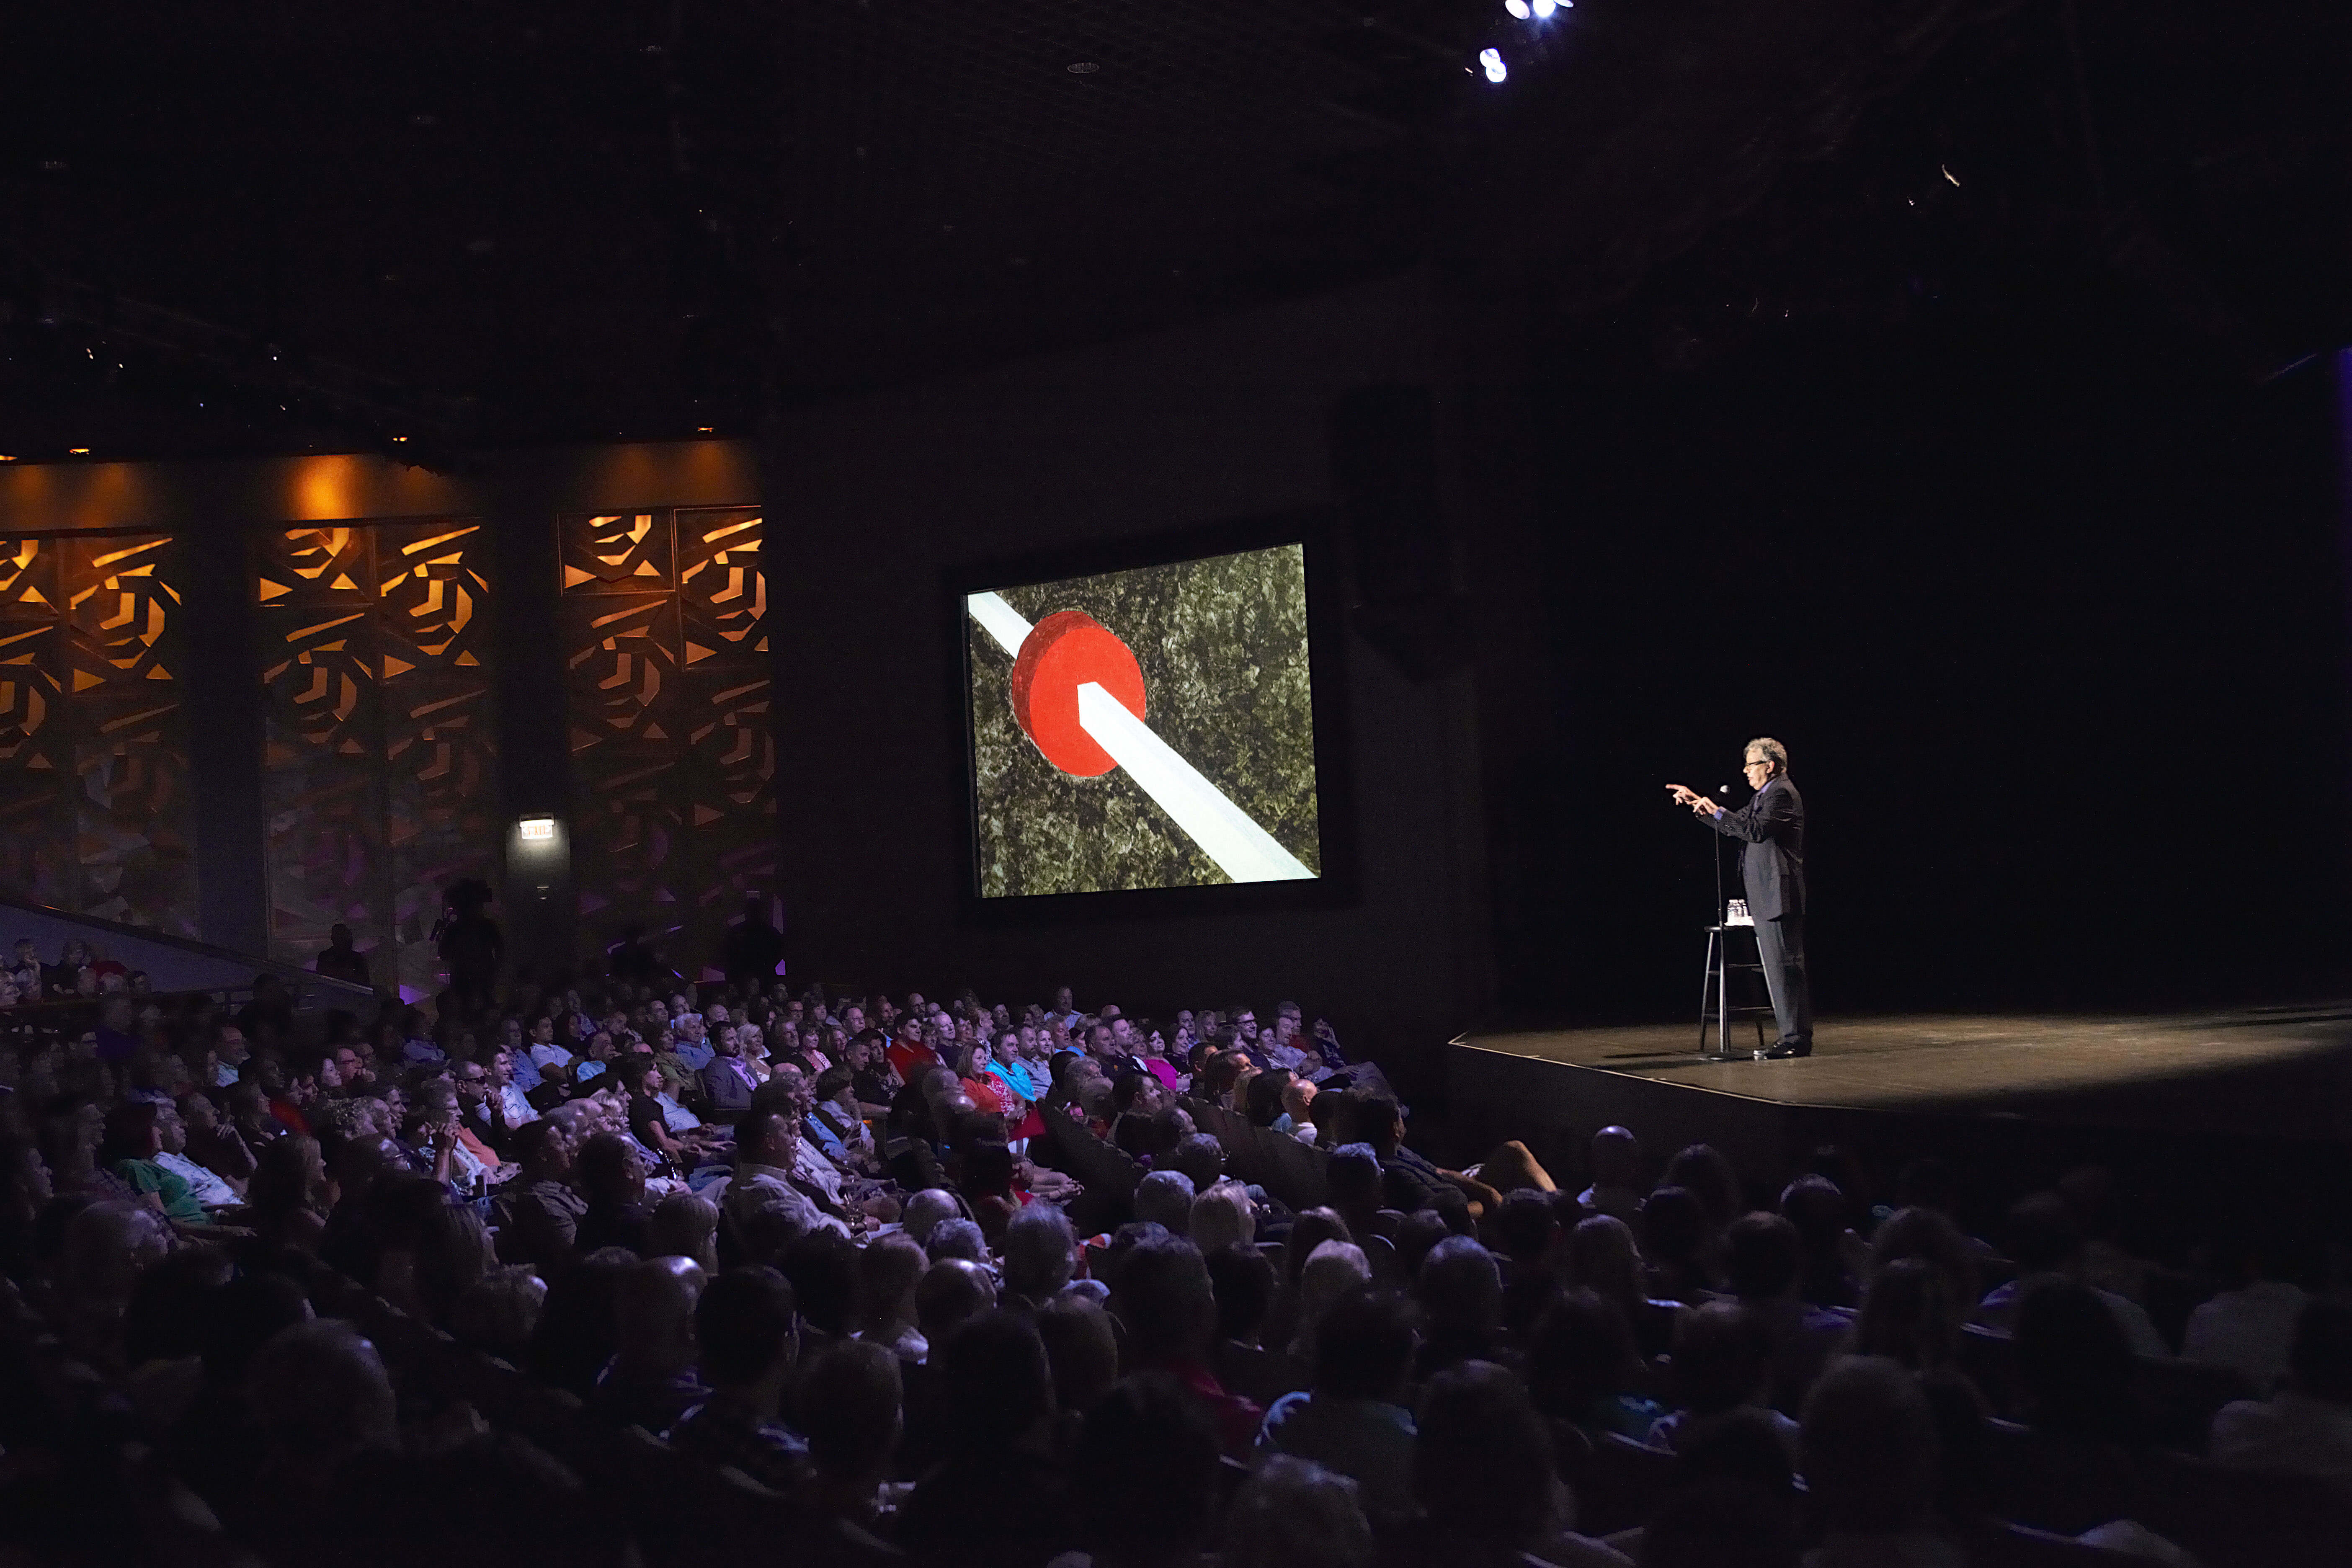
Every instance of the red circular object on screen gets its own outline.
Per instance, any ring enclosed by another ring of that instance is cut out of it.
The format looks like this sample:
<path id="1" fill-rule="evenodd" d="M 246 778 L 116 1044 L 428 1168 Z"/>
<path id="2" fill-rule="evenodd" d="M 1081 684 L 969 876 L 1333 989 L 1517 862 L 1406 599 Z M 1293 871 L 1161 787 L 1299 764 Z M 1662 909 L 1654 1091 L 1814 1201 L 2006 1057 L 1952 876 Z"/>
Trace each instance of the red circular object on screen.
<path id="1" fill-rule="evenodd" d="M 1096 682 L 1140 720 L 1146 713 L 1145 683 L 1136 657 L 1118 637 L 1083 612 L 1072 610 L 1051 614 L 1036 623 L 1018 651 L 1010 685 L 1015 720 L 1049 763 L 1074 776 L 1093 777 L 1111 772 L 1117 763 L 1080 727 L 1076 689 L 1082 683 Z"/>

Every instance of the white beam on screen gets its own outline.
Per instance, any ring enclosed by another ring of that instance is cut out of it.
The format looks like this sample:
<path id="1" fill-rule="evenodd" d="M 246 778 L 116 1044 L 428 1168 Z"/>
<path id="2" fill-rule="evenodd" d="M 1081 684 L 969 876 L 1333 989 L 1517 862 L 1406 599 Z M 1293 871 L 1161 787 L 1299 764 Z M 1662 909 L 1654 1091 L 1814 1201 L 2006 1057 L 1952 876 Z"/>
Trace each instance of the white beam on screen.
<path id="1" fill-rule="evenodd" d="M 1234 882 L 1314 879 L 1315 875 L 1097 682 L 1084 682 L 1077 689 L 1080 725 Z"/>
<path id="2" fill-rule="evenodd" d="M 967 603 L 970 615 L 1003 649 L 1007 655 L 1017 658 L 1022 645 L 1032 630 L 1032 624 L 993 592 L 969 595 Z"/>

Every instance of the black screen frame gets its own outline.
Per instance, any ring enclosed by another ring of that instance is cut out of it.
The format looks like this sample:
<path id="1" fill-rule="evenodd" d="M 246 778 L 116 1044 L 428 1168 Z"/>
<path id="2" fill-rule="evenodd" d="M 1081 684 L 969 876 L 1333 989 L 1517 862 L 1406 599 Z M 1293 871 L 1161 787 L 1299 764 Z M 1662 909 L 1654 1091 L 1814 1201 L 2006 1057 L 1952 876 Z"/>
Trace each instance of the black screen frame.
<path id="1" fill-rule="evenodd" d="M 957 900 L 961 921 L 974 925 L 1018 925 L 1346 907 L 1360 902 L 1345 658 L 1347 621 L 1336 538 L 1340 519 L 1335 509 L 1318 508 L 1192 526 L 1154 534 L 977 560 L 952 565 L 943 575 L 943 597 L 954 653 L 947 662 L 963 741 L 960 775 L 952 781 L 964 838 Z M 1313 880 L 1116 889 L 988 898 L 980 894 L 980 841 L 970 633 L 965 602 L 970 594 L 1153 567 L 1287 545 L 1301 546 L 1306 583 L 1311 717 L 1313 721 L 1320 874 Z"/>

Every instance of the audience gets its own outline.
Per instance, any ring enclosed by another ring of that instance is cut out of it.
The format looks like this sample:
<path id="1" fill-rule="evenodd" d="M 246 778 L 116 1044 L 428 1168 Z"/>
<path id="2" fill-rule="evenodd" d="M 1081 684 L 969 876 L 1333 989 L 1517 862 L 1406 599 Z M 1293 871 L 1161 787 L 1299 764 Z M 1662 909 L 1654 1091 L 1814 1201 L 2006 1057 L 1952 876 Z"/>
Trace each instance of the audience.
<path id="1" fill-rule="evenodd" d="M 2129 1187 L 2090 1165 L 2017 1204 L 1990 1249 L 1953 1217 L 1998 1212 L 2018 1194 L 1915 1157 L 1884 1193 L 1850 1149 L 1811 1152 L 1752 1209 L 1739 1174 L 1718 1148 L 1693 1144 L 1658 1170 L 1631 1128 L 1591 1133 L 1580 1170 L 1546 1171 L 1525 1142 L 1455 1166 L 1415 1143 L 1394 1089 L 1288 1006 L 1187 1009 L 1155 1023 L 1065 992 L 1049 1007 L 795 991 L 772 974 L 771 930 L 738 943 L 733 979 L 689 984 L 643 940 L 603 978 L 477 976 L 426 1009 L 388 1001 L 375 1018 L 306 1016 L 289 992 L 262 987 L 235 1014 L 216 997 L 133 999 L 117 992 L 42 1005 L 83 1010 L 55 1028 L 16 1008 L 22 1030 L 0 1055 L 0 1519 L 53 1517 L 58 1499 L 123 1496 L 162 1506 L 86 1510 L 93 1560 L 678 1561 L 740 1539 L 695 1510 L 766 1508 L 775 1552 L 864 1562 L 892 1546 L 919 1563 L 1192 1568 L 1203 1552 L 1242 1568 L 2005 1563 L 2011 1521 L 2095 1542 L 2153 1543 L 2119 1520 L 2168 1508 L 2151 1388 L 2212 1387 L 2204 1454 L 2264 1482 L 2316 1477 L 2352 1488 L 2352 1310 L 2311 1267 L 2311 1237 L 2245 1226 L 2167 1272 L 2118 1242 Z M 2263 1398 L 2223 1403 L 2214 1374 L 2148 1376 L 2179 1328 L 2183 1355 L 2245 1376 Z M 79 996 L 88 953 L 32 984 Z M 340 942 L 331 963 L 363 974 L 367 954 Z"/>

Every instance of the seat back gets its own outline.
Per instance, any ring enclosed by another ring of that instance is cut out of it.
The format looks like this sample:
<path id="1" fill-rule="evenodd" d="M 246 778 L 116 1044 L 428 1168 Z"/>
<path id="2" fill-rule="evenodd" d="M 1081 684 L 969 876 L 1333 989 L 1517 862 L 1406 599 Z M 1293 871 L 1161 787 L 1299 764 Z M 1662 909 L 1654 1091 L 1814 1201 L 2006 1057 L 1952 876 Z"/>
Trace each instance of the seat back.
<path id="1" fill-rule="evenodd" d="M 2279 1472 L 2235 1469 L 2186 1455 L 2158 1453 L 2148 1457 L 2148 1501 L 2139 1521 L 2190 1552 L 2205 1568 L 2256 1568 L 2264 1564 L 2309 1564 L 2352 1562 L 2352 1503 L 2324 1479 Z"/>
<path id="2" fill-rule="evenodd" d="M 1675 1456 L 1612 1433 L 1589 1441 L 1581 1454 L 1555 1456 L 1578 1501 L 1577 1531 L 1589 1536 L 1609 1535 L 1641 1525 L 1671 1483 L 1676 1465 Z"/>
<path id="3" fill-rule="evenodd" d="M 2193 1455 L 2204 1455 L 2214 1415 L 2229 1402 L 2259 1397 L 2252 1382 L 2241 1370 L 2168 1358 L 2141 1357 L 2136 1363 L 2136 1384 L 2151 1425 L 2151 1440 L 2165 1447 Z"/>

